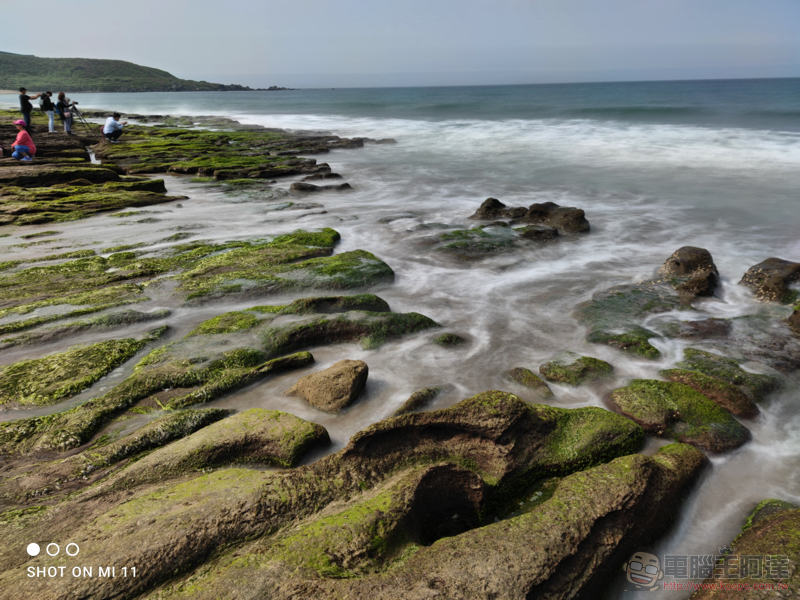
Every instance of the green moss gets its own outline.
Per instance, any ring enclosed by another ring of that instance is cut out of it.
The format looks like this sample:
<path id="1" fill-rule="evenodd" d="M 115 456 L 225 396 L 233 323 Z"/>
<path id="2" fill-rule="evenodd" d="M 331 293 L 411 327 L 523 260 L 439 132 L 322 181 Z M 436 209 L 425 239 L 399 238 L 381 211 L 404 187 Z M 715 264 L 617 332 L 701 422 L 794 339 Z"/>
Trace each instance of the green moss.
<path id="1" fill-rule="evenodd" d="M 544 381 L 527 368 L 517 367 L 508 372 L 505 376 L 518 383 L 536 391 L 544 398 L 552 397 L 553 393 L 552 392 Z"/>
<path id="2" fill-rule="evenodd" d="M 540 372 L 546 380 L 573 385 L 578 385 L 611 375 L 613 368 L 609 363 L 593 357 L 581 356 L 572 352 L 563 352 L 553 360 L 540 366 Z"/>
<path id="3" fill-rule="evenodd" d="M 172 398 L 167 406 L 174 409 L 209 401 L 275 373 L 303 367 L 313 362 L 313 357 L 306 351 L 250 367 L 240 367 L 242 363 L 249 363 L 253 354 L 242 353 L 232 354 L 205 367 L 195 368 L 191 360 L 163 366 L 156 363 L 156 368 L 143 368 L 141 362 L 133 375 L 104 395 L 90 400 L 70 410 L 45 416 L 0 423 L 0 452 L 26 452 L 32 449 L 65 451 L 85 443 L 105 424 L 138 402 L 167 389 L 186 388 L 193 390 L 184 395 Z"/>
<path id="4" fill-rule="evenodd" d="M 696 371 L 708 376 L 717 378 L 736 386 L 747 394 L 756 402 L 763 400 L 766 394 L 779 388 L 780 384 L 779 380 L 768 375 L 750 373 L 743 370 L 735 360 L 705 351 L 693 348 L 687 348 L 684 352 L 684 361 L 677 366 L 692 371 Z"/>
<path id="5" fill-rule="evenodd" d="M 30 239 L 39 237 L 43 237 L 57 235 L 63 233 L 59 231 L 43 231 L 45 232 L 40 232 L 22 235 L 20 235 L 20 238 L 25 239 Z"/>
<path id="6" fill-rule="evenodd" d="M 75 347 L 67 351 L 42 358 L 18 362 L 0 369 L 0 405 L 41 406 L 51 405 L 80 392 L 119 365 L 130 358 L 146 344 L 146 340 L 123 339 L 125 340 L 112 340 L 88 346 Z"/>
<path id="7" fill-rule="evenodd" d="M 587 341 L 607 345 L 637 356 L 655 360 L 661 356 L 660 351 L 649 343 L 649 339 L 653 337 L 657 337 L 657 334 L 644 328 L 636 326 L 623 333 L 613 333 L 597 330 L 590 333 L 587 337 Z"/>
<path id="8" fill-rule="evenodd" d="M 736 447 L 749 440 L 749 432 L 728 413 L 711 400 L 687 386 L 679 383 L 637 379 L 630 382 L 629 386 L 613 391 L 608 399 L 621 410 L 643 426 L 646 430 L 715 451 Z"/>
<path id="9" fill-rule="evenodd" d="M 438 336 L 432 340 L 435 344 L 446 347 L 451 347 L 463 344 L 466 340 L 462 337 L 456 334 L 452 333 L 445 333 Z"/>
<path id="10" fill-rule="evenodd" d="M 170 315 L 170 311 L 166 309 L 146 313 L 131 310 L 127 310 L 114 313 L 104 314 L 87 320 L 71 322 L 63 325 L 45 328 L 35 332 L 4 339 L 0 342 L 0 347 L 34 344 L 60 338 L 89 330 L 114 328 L 132 324 L 164 319 Z"/>
<path id="11" fill-rule="evenodd" d="M 237 331 L 250 329 L 256 325 L 258 320 L 252 313 L 242 312 L 233 312 L 220 315 L 204 322 L 188 335 L 202 335 L 226 333 L 231 333 Z"/>

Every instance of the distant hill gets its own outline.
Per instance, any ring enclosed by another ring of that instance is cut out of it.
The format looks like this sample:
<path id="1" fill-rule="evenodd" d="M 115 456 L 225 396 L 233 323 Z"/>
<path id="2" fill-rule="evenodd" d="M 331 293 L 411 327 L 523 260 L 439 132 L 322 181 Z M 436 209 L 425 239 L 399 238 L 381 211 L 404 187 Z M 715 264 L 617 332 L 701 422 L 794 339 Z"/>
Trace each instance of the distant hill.
<path id="1" fill-rule="evenodd" d="M 140 92 L 163 91 L 250 91 L 247 86 L 221 84 L 180 79 L 165 71 L 118 60 L 74 58 L 42 58 L 31 55 L 22 55 L 0 52 L 0 89 L 15 90 L 23 86 L 31 92 L 39 92 L 43 90 L 77 92 Z"/>

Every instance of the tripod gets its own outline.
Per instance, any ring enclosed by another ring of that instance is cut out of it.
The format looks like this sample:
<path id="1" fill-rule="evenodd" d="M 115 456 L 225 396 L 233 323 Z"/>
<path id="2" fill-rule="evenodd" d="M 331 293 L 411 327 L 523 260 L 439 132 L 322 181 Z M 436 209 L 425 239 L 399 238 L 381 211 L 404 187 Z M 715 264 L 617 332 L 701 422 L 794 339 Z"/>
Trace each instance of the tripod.
<path id="1" fill-rule="evenodd" d="M 88 123 L 78 108 L 73 104 L 70 109 L 73 115 L 77 116 L 79 120 L 85 129 L 87 133 L 91 134 L 92 132 Z"/>

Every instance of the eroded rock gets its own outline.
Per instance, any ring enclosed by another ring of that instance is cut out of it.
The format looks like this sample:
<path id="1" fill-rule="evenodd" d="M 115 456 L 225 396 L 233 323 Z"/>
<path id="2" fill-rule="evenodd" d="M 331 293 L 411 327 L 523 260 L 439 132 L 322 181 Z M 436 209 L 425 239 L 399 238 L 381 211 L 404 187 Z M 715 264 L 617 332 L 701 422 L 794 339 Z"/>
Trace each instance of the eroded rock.
<path id="1" fill-rule="evenodd" d="M 537 392 L 543 398 L 553 397 L 553 393 L 544 381 L 530 370 L 522 367 L 517 367 L 505 373 L 507 377 L 516 382 Z"/>
<path id="2" fill-rule="evenodd" d="M 418 411 L 424 408 L 434 400 L 442 391 L 444 387 L 440 386 L 439 387 L 425 388 L 418 390 L 411 394 L 407 400 L 396 410 L 393 416 L 398 416 Z"/>
<path id="3" fill-rule="evenodd" d="M 350 360 L 341 360 L 323 371 L 307 375 L 299 379 L 297 383 L 285 392 L 288 395 L 303 397 L 314 407 L 327 412 L 339 412 L 354 402 L 363 391 L 368 377 L 368 365 L 362 361 Z"/>
<path id="4" fill-rule="evenodd" d="M 778 258 L 772 257 L 750 268 L 744 275 L 740 283 L 753 291 L 757 298 L 765 301 L 785 303 L 792 301 L 796 294 L 789 288 L 789 284 L 800 280 L 800 264 Z"/>

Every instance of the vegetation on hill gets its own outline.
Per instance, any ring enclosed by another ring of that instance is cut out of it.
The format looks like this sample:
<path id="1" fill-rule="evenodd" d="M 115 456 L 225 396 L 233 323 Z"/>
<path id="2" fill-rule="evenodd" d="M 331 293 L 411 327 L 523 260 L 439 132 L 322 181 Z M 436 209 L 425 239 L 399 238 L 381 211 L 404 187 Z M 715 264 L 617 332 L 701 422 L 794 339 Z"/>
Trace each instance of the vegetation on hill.
<path id="1" fill-rule="evenodd" d="M 232 91 L 251 90 L 246 86 L 221 84 L 180 79 L 165 71 L 118 60 L 111 60 L 76 58 L 42 58 L 31 55 L 22 55 L 0 52 L 0 89 L 15 90 L 23 86 L 33 93 L 44 90 L 78 92 L 137 92 L 160 91 Z"/>

